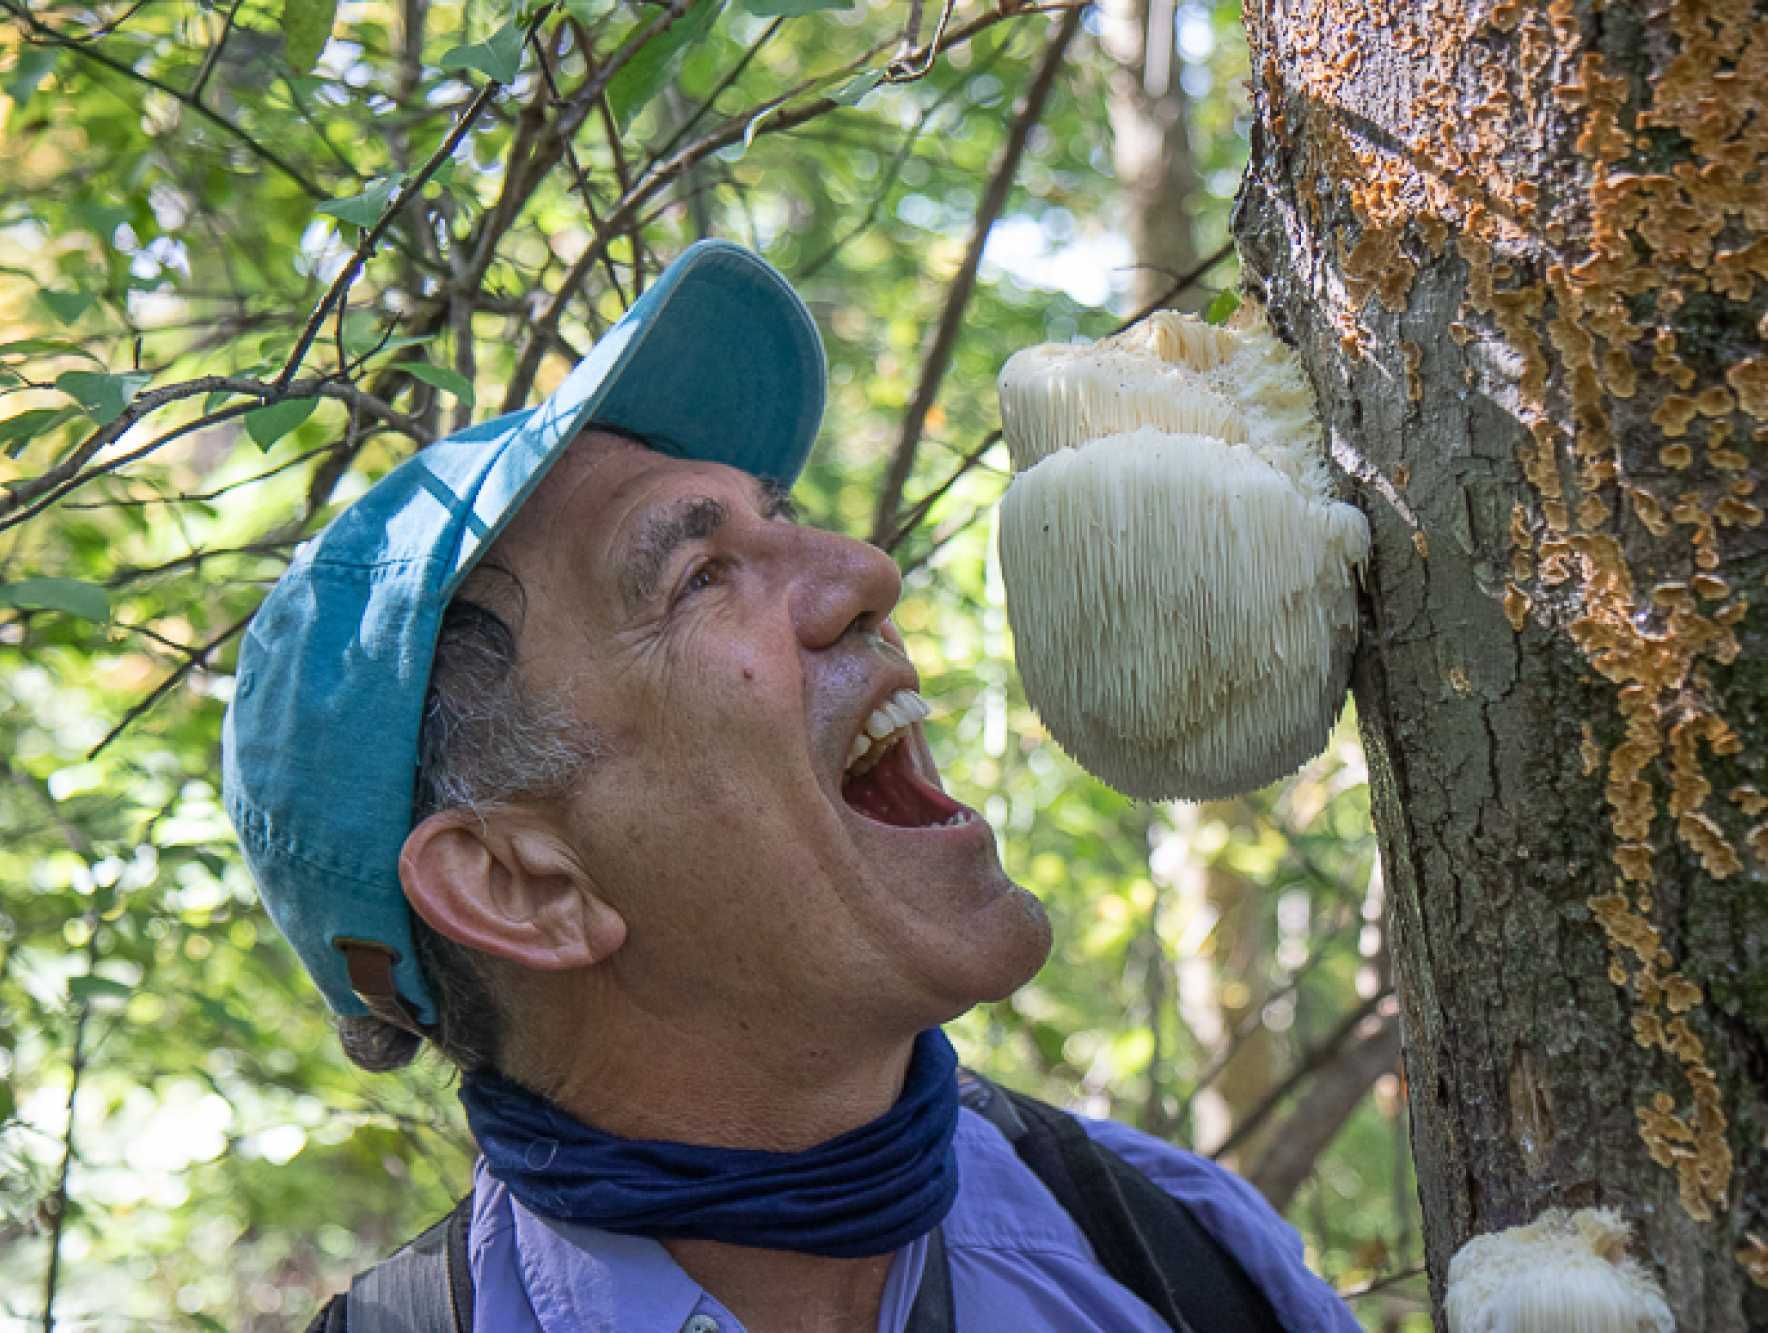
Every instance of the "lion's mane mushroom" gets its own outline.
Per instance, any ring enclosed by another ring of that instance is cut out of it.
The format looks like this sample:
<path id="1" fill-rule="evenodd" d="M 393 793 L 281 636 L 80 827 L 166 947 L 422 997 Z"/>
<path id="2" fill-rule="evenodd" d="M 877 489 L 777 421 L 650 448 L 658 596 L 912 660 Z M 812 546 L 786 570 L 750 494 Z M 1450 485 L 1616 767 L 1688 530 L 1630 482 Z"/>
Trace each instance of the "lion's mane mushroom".
<path id="1" fill-rule="evenodd" d="M 1002 503 L 999 552 L 1025 692 L 1056 740 L 1087 769 L 1129 795 L 1147 799 L 1211 799 L 1252 790 L 1289 773 L 1323 748 L 1344 697 L 1356 631 L 1354 571 L 1367 556 L 1369 526 L 1359 510 L 1333 499 L 1312 393 L 1297 361 L 1249 304 L 1228 328 L 1161 311 L 1121 334 L 1088 346 L 1042 345 L 1016 353 L 999 375 L 1003 428 L 1016 474 Z"/>
<path id="2" fill-rule="evenodd" d="M 1443 1313 L 1451 1333 L 1674 1333 L 1674 1320 L 1655 1281 L 1626 1252 L 1630 1233 L 1623 1219 L 1611 1209 L 1587 1209 L 1571 1213 L 1552 1208 L 1528 1225 L 1472 1238 L 1451 1259 Z"/>

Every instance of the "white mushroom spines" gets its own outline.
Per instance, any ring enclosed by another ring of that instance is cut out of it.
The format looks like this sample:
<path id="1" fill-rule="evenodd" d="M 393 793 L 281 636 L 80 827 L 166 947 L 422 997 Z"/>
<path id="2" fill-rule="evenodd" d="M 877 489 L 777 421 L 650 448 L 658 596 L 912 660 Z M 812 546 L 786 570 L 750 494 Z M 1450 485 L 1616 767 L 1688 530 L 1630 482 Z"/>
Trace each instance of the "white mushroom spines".
<path id="1" fill-rule="evenodd" d="M 1355 633 L 1354 569 L 1367 554 L 1368 530 L 1361 513 L 1332 499 L 1308 386 L 1290 352 L 1258 325 L 1225 330 L 1168 311 L 1092 347 L 1039 347 L 1017 353 L 1000 375 L 1004 432 L 1018 472 L 1002 505 L 1000 560 L 1026 693 L 1059 743 L 1095 774 L 1133 796 L 1208 799 L 1256 788 L 1292 770 L 1323 747 L 1342 700 Z"/>
<path id="2" fill-rule="evenodd" d="M 1626 1253 L 1630 1232 L 1621 1217 L 1610 1209 L 1585 1209 L 1573 1213 L 1551 1208 L 1530 1224 L 1472 1238 L 1451 1259 L 1443 1311 L 1450 1333 L 1673 1333 L 1675 1323 L 1656 1281 Z"/>

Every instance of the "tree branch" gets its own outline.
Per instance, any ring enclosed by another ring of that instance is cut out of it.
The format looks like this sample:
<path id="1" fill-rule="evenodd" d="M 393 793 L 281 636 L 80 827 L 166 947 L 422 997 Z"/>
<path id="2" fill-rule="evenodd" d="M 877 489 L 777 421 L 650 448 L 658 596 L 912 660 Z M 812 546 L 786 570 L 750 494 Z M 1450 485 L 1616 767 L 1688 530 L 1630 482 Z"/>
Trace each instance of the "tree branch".
<path id="1" fill-rule="evenodd" d="M 507 412 L 523 406 L 548 343 L 557 336 L 557 326 L 569 302 L 612 239 L 634 213 L 674 179 L 720 149 L 750 137 L 786 132 L 844 105 L 828 97 L 813 98 L 794 108 L 785 105 L 808 89 L 826 84 L 833 78 L 862 66 L 879 47 L 831 75 L 826 73 L 805 81 L 797 88 L 723 122 L 719 127 L 663 160 L 650 163 L 635 184 L 603 219 L 602 225 L 529 328 L 529 336 L 506 389 L 502 410 Z M 948 51 L 999 22 L 1038 13 L 1078 13 L 1092 0 L 1065 0 L 1055 3 L 1014 10 L 993 10 L 956 31 L 945 45 Z"/>
<path id="2" fill-rule="evenodd" d="M 1276 1109 L 1301 1083 L 1336 1059 L 1340 1050 L 1356 1035 L 1364 1022 L 1376 1014 L 1389 998 L 1391 991 L 1384 990 L 1366 1000 L 1339 1022 L 1332 1032 L 1304 1054 L 1294 1069 L 1246 1116 L 1236 1125 L 1224 1141 L 1210 1151 L 1209 1156 L 1219 1158 L 1230 1153 L 1263 1125 Z"/>
<path id="3" fill-rule="evenodd" d="M 1046 48 L 1043 59 L 1018 108 L 1003 150 L 977 209 L 964 258 L 949 287 L 941 319 L 925 357 L 917 390 L 904 418 L 899 438 L 876 503 L 872 542 L 885 547 L 892 545 L 894 518 L 912 468 L 926 418 L 934 402 L 949 364 L 975 282 L 987 237 L 1007 200 L 1032 130 L 1042 114 L 1068 46 L 1079 29 L 1081 10 L 1070 10 L 1063 15 Z"/>
<path id="4" fill-rule="evenodd" d="M 336 306 L 341 313 L 349 291 L 375 247 L 404 206 L 419 193 L 446 160 L 450 159 L 472 125 L 505 85 L 489 78 L 459 115 L 442 142 L 416 174 L 406 179 L 388 202 L 373 225 L 364 231 L 351 257 L 308 318 L 275 383 L 282 389 L 293 379 L 331 309 Z M 530 37 L 551 11 L 549 4 L 534 15 L 529 28 Z"/>
<path id="5" fill-rule="evenodd" d="M 1245 1176 L 1280 1213 L 1285 1209 L 1320 1157 L 1378 1078 L 1392 1070 L 1400 1054 L 1400 1030 L 1397 1014 L 1379 1019 L 1375 1028 L 1356 1038 L 1353 1044 L 1332 1060 L 1269 1138 L 1269 1145 Z"/>
<path id="6" fill-rule="evenodd" d="M 87 754 L 88 761 L 100 754 L 132 724 L 197 669 L 207 667 L 212 654 L 244 630 L 256 612 L 255 606 L 253 611 L 231 624 L 213 638 L 190 652 L 188 657 L 143 699 L 131 707 L 108 733 Z"/>
<path id="7" fill-rule="evenodd" d="M 280 389 L 274 384 L 242 377 L 207 376 L 139 394 L 122 415 L 83 442 L 60 463 L 39 476 L 22 481 L 0 493 L 0 532 L 27 520 L 76 488 L 149 454 L 195 430 L 215 425 L 277 402 L 308 397 L 335 398 L 359 408 L 423 445 L 431 438 L 416 421 L 353 385 L 333 378 L 298 381 Z M 171 402 L 221 390 L 246 395 L 257 401 L 232 405 L 183 424 L 140 447 L 101 464 L 85 466 L 97 453 L 155 410 Z"/>

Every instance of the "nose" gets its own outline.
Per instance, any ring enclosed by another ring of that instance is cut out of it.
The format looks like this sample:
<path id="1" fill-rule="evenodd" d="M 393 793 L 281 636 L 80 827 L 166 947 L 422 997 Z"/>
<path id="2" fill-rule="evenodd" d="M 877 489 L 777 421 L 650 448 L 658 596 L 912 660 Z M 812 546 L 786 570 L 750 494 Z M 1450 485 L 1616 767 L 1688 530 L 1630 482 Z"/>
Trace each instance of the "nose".
<path id="1" fill-rule="evenodd" d="M 877 547 L 851 538 L 806 527 L 797 529 L 805 544 L 791 593 L 791 615 L 801 643 L 814 650 L 831 646 L 852 630 L 871 631 L 883 624 L 901 595 L 901 573 L 893 560 Z"/>

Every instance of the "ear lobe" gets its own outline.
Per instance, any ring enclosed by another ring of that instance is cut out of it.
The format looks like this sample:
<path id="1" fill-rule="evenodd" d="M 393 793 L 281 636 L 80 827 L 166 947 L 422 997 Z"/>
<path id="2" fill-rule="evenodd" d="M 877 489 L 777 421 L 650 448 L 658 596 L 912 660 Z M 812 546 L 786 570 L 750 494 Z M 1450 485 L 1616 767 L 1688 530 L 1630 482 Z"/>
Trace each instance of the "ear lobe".
<path id="1" fill-rule="evenodd" d="M 400 856 L 400 878 L 410 906 L 435 930 L 463 945 L 534 970 L 555 971 L 586 967 L 605 959 L 621 946 L 625 935 L 625 921 L 595 894 L 572 850 L 551 831 L 527 825 L 513 812 L 495 812 L 486 818 L 458 808 L 430 816 L 409 833 Z"/>

